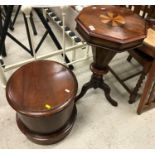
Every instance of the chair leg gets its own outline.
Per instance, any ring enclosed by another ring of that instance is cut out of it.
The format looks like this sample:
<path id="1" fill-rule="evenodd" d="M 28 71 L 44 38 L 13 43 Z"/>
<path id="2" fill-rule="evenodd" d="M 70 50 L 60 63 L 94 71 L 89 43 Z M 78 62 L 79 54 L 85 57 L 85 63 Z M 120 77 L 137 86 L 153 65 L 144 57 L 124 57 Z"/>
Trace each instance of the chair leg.
<path id="1" fill-rule="evenodd" d="M 4 45 L 7 33 L 10 22 L 13 9 L 14 6 L 13 5 L 9 5 L 7 9 L 6 15 L 3 25 L 2 29 L 2 33 L 0 35 L 1 39 L 0 44 L 0 55 L 2 55 L 2 52 L 4 48 Z M 7 53 L 3 53 L 5 57 L 5 55 Z"/>
<path id="2" fill-rule="evenodd" d="M 131 62 L 132 56 L 130 54 L 127 59 L 128 62 Z"/>
<path id="3" fill-rule="evenodd" d="M 2 47 L 2 56 L 5 57 L 7 56 L 5 45 L 5 42 Z"/>
<path id="4" fill-rule="evenodd" d="M 37 31 L 35 26 L 33 18 L 33 14 L 31 13 L 30 17 L 30 21 L 34 35 L 37 35 Z"/>
<path id="5" fill-rule="evenodd" d="M 145 74 L 144 70 L 140 76 L 140 78 L 139 78 L 135 88 L 133 90 L 131 94 L 130 95 L 129 100 L 129 104 L 130 104 L 134 103 L 138 94 L 139 88 L 140 88 L 143 81 L 145 79 L 146 73 Z"/>
<path id="6" fill-rule="evenodd" d="M 16 12 L 13 20 L 10 24 L 10 28 L 13 32 L 14 28 L 14 25 L 16 21 L 18 15 L 21 7 L 21 5 L 19 5 Z"/>

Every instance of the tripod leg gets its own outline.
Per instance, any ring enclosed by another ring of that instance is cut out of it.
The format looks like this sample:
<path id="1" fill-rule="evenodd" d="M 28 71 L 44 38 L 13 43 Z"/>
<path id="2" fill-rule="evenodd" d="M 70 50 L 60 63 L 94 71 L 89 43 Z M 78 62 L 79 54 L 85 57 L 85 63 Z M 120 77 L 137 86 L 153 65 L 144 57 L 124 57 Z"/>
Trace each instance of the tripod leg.
<path id="1" fill-rule="evenodd" d="M 82 97 L 83 97 L 88 90 L 88 89 L 93 88 L 93 82 L 92 84 L 90 80 L 88 83 L 84 84 L 79 95 L 77 97 L 76 95 L 75 102 L 76 102 Z"/>
<path id="2" fill-rule="evenodd" d="M 104 82 L 103 80 L 102 84 L 99 85 L 99 89 L 100 88 L 104 91 L 106 99 L 112 104 L 110 105 L 117 106 L 118 105 L 116 101 L 111 98 L 110 94 L 110 90 L 109 86 L 105 83 Z"/>

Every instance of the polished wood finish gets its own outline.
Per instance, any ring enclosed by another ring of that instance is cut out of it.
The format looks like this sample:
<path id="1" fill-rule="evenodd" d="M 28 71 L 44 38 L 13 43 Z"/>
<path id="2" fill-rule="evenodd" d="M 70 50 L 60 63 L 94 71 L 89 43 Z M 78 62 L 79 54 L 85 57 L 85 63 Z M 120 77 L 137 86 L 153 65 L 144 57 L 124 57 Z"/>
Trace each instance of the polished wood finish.
<path id="1" fill-rule="evenodd" d="M 107 63 L 109 63 L 113 57 L 114 57 L 116 53 L 112 51 L 108 51 L 103 48 L 95 47 L 94 46 L 92 47 L 93 53 L 94 62 L 90 65 L 90 68 L 93 74 L 92 75 L 90 81 L 83 85 L 82 89 L 80 93 L 76 98 L 75 101 L 79 100 L 82 96 L 83 97 L 88 90 L 88 89 L 93 88 L 95 89 L 98 88 L 102 89 L 104 91 L 106 99 L 114 106 L 117 106 L 117 102 L 113 99 L 111 98 L 110 94 L 110 90 L 109 86 L 105 83 L 103 79 L 103 75 L 107 73 L 108 72 Z"/>
<path id="2" fill-rule="evenodd" d="M 144 41 L 142 46 L 129 50 L 128 49 L 129 55 L 130 56 L 126 59 L 130 62 L 133 57 L 143 68 L 142 71 L 129 76 L 124 79 L 122 79 L 112 70 L 113 75 L 114 75 L 123 87 L 128 91 L 130 95 L 129 99 L 129 103 L 134 103 L 138 97 L 138 92 L 144 80 L 152 65 L 153 61 L 155 57 L 155 46 L 153 47 L 147 43 L 146 44 L 146 40 L 148 43 L 149 38 L 153 38 L 148 36 L 151 35 L 148 33 L 149 28 L 147 31 L 147 37 Z M 145 19 L 147 28 L 152 27 L 153 29 L 153 23 L 155 26 L 155 19 L 151 19 L 154 18 L 155 18 L 155 6 L 143 5 L 132 5 L 128 6 L 124 6 L 132 10 L 133 12 Z M 140 74 L 139 78 L 134 88 L 132 89 L 129 88 L 125 82 L 130 79 Z"/>
<path id="3" fill-rule="evenodd" d="M 138 95 L 138 92 L 142 84 L 145 77 L 148 73 L 151 67 L 155 57 L 154 50 L 155 52 L 155 46 L 154 48 L 149 45 L 145 43 L 145 41 L 148 37 L 144 40 L 144 42 L 143 46 L 137 48 L 131 51 L 129 51 L 129 56 L 128 60 L 132 58 L 131 57 L 135 59 L 143 68 L 139 78 L 136 85 L 132 91 L 129 99 L 129 103 L 134 103 Z M 147 28 L 153 27 L 153 23 L 155 26 L 155 19 L 154 21 L 155 15 L 155 6 L 151 5 L 137 5 L 139 6 L 134 5 L 133 6 L 129 6 L 130 9 L 132 9 L 132 11 L 138 14 L 146 20 Z M 147 37 L 148 35 L 148 29 L 147 31 Z"/>
<path id="4" fill-rule="evenodd" d="M 107 23 L 111 24 L 112 27 L 117 26 L 121 26 L 125 24 L 126 22 L 123 16 L 119 15 L 115 15 L 115 14 L 111 12 L 107 12 L 107 15 L 100 14 L 102 15 L 99 16 L 103 19 L 100 21 L 106 24 Z"/>
<path id="5" fill-rule="evenodd" d="M 129 9 L 117 6 L 102 6 L 98 5 L 100 6 L 90 6 L 83 9 L 80 13 L 76 19 L 77 25 L 76 29 L 89 44 L 102 47 L 104 44 L 104 48 L 108 48 L 112 50 L 120 52 L 120 51 L 124 51 L 126 49 L 132 48 L 137 46 L 141 44 L 143 40 L 146 36 L 146 32 L 145 21 L 136 14 L 135 14 Z M 125 20 L 125 24 L 116 26 L 112 26 L 111 24 L 107 23 L 103 23 L 102 20 L 101 15 L 107 15 L 108 11 L 109 12 L 113 13 L 116 18 L 119 14 Z"/>
<path id="6" fill-rule="evenodd" d="M 76 97 L 76 101 L 82 97 L 86 93 L 89 88 L 100 88 L 104 90 L 106 99 L 114 106 L 117 106 L 117 102 L 110 97 L 110 90 L 109 86 L 105 83 L 102 76 L 108 72 L 108 65 L 117 52 L 122 52 L 125 50 L 134 48 L 142 44 L 142 42 L 146 35 L 145 21 L 137 15 L 132 12 L 131 10 L 116 6 L 90 6 L 83 9 L 77 17 L 76 20 L 77 23 L 76 28 L 80 35 L 84 38 L 86 42 L 92 46 L 93 56 L 93 62 L 90 68 L 93 73 L 90 81 L 83 86 L 80 94 Z M 108 16 L 106 23 L 105 21 L 107 17 Z M 104 16 L 104 21 L 102 20 Z"/>
<path id="7" fill-rule="evenodd" d="M 77 92 L 77 81 L 74 75 L 68 68 L 57 62 L 44 60 L 32 62 L 23 66 L 16 71 L 15 72 L 8 81 L 6 89 L 6 93 L 7 99 L 10 105 L 14 108 L 17 113 L 17 122 L 18 126 L 21 130 L 28 138 L 37 143 L 42 144 L 47 144 L 54 143 L 58 141 L 63 137 L 70 131 L 75 119 L 76 113 L 76 108 L 74 104 L 74 100 Z M 39 136 L 39 139 L 35 138 Z"/>
<path id="8" fill-rule="evenodd" d="M 155 76 L 155 60 L 154 60 L 150 69 L 148 73 L 147 80 L 146 80 L 144 89 L 141 97 L 140 102 L 137 109 L 137 113 L 140 114 L 145 111 L 146 111 L 155 107 L 155 84 L 154 80 Z M 152 86 L 153 84 L 153 88 Z"/>
<path id="9" fill-rule="evenodd" d="M 39 134 L 35 132 L 32 132 L 29 128 L 28 129 L 25 125 L 21 120 L 21 118 L 20 120 L 17 114 L 16 117 L 17 124 L 22 133 L 26 135 L 27 138 L 33 142 L 38 144 L 45 145 L 53 144 L 59 142 L 59 141 L 64 139 L 70 132 L 72 128 L 76 118 L 77 112 L 76 107 L 74 107 L 72 114 L 67 122 L 63 127 L 58 130 L 57 130 L 54 132 L 52 132 L 48 134 L 40 134 L 39 132 Z M 53 122 L 47 122 L 50 123 L 54 123 L 53 125 L 54 125 L 56 124 Z M 57 121 L 59 120 L 55 120 L 55 122 Z"/>

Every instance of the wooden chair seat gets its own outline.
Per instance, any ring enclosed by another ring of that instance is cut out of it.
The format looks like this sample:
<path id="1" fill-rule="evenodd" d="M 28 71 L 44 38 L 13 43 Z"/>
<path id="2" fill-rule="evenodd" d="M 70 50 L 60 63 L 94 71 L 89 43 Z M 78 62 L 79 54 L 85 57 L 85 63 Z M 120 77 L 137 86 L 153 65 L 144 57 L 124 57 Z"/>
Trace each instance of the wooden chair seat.
<path id="1" fill-rule="evenodd" d="M 147 38 L 144 39 L 144 44 L 147 46 L 152 46 L 150 47 L 155 48 L 155 30 L 151 28 L 150 27 L 147 31 Z"/>

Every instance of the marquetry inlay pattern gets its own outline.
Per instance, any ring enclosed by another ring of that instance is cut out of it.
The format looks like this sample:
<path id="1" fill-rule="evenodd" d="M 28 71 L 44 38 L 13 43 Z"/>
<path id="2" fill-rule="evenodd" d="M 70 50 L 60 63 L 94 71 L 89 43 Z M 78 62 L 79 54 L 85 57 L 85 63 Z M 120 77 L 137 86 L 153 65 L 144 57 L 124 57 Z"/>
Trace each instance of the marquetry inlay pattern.
<path id="1" fill-rule="evenodd" d="M 115 15 L 111 12 L 107 12 L 107 14 L 106 15 L 102 14 L 100 15 L 101 21 L 102 23 L 107 24 L 111 24 L 113 26 L 120 26 L 125 24 L 125 20 L 123 16 L 119 15 Z"/>

